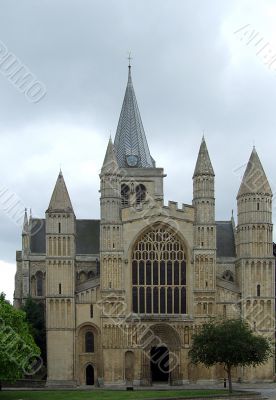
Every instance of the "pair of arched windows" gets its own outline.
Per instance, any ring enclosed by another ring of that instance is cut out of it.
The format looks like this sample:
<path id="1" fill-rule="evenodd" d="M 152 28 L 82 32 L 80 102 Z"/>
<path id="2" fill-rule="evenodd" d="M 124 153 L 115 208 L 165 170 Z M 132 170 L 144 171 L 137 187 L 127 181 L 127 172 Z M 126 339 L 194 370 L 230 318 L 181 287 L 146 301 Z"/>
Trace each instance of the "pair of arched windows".
<path id="1" fill-rule="evenodd" d="M 142 184 L 138 184 L 135 189 L 136 201 L 136 205 L 138 205 L 143 202 L 146 198 L 146 187 Z M 127 206 L 129 205 L 130 195 L 130 189 L 128 185 L 126 184 L 122 184 L 121 189 L 121 200 L 122 206 Z"/>
<path id="2" fill-rule="evenodd" d="M 88 353 L 93 353 L 94 351 L 94 336 L 93 332 L 89 331 L 85 333 L 85 352 Z"/>

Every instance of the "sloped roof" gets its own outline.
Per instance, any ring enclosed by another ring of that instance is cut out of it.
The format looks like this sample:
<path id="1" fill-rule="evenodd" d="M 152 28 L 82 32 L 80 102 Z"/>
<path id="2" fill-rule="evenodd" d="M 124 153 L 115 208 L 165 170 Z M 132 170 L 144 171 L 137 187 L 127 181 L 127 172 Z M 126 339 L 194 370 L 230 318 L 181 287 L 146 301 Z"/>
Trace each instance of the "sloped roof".
<path id="1" fill-rule="evenodd" d="M 100 250 L 100 220 L 94 220 L 82 219 L 80 220 L 76 220 L 76 254 L 99 254 Z M 231 221 L 216 221 L 217 233 L 217 257 L 235 257 L 235 242 L 233 229 Z M 31 230 L 31 236 L 30 245 L 32 253 L 42 254 L 46 254 L 45 219 L 32 219 Z"/>
<path id="2" fill-rule="evenodd" d="M 255 148 L 254 146 L 250 157 L 241 183 L 237 197 L 247 194 L 263 193 L 272 195 L 272 191 L 260 160 Z"/>
<path id="3" fill-rule="evenodd" d="M 151 157 L 138 106 L 133 86 L 131 74 L 131 67 L 129 66 L 128 80 L 124 98 L 116 133 L 114 144 L 119 167 L 127 168 L 128 166 L 126 162 L 126 156 L 130 155 L 134 155 L 138 157 L 138 162 L 136 167 L 145 168 L 151 168 L 155 167 L 155 163 L 152 157 Z"/>
<path id="4" fill-rule="evenodd" d="M 76 221 L 76 254 L 99 254 L 100 250 L 100 220 L 93 220 L 84 219 Z"/>
<path id="5" fill-rule="evenodd" d="M 235 245 L 235 240 L 234 235 L 233 226 L 231 221 L 216 221 L 216 237 L 217 253 L 217 257 L 234 257 L 236 256 Z"/>
<path id="6" fill-rule="evenodd" d="M 90 254 L 99 254 L 100 248 L 100 241 L 99 243 L 100 235 L 100 220 L 88 220 L 82 219 L 80 220 L 76 220 L 76 254 L 80 255 L 81 254 L 87 255 Z M 32 222 L 30 243 L 31 253 L 44 254 L 46 253 L 46 242 L 45 223 L 45 219 L 33 219 Z"/>
<path id="7" fill-rule="evenodd" d="M 45 219 L 43 219 L 33 218 L 30 223 L 30 230 L 31 234 L 30 237 L 30 247 L 31 253 L 45 254 L 46 252 L 46 248 Z"/>

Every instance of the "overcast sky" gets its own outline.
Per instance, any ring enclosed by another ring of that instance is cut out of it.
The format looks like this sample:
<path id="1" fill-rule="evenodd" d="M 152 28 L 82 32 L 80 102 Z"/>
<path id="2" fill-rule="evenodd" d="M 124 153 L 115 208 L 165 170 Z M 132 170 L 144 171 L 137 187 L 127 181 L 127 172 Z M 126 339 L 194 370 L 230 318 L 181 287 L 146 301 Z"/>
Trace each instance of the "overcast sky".
<path id="1" fill-rule="evenodd" d="M 192 201 L 192 176 L 203 130 L 216 176 L 216 220 L 230 219 L 232 208 L 236 213 L 236 196 L 243 171 L 254 143 L 274 192 L 276 188 L 275 130 L 276 120 L 276 57 L 276 5 L 274 0 L 239 0 L 235 1 L 195 0 L 97 0 L 43 0 L 0 0 L 0 41 L 8 53 L 21 65 L 47 90 L 47 94 L 36 103 L 13 83 L 0 60 L 0 287 L 11 300 L 14 286 L 15 251 L 21 247 L 21 226 L 6 205 L 18 202 L 17 210 L 32 208 L 34 216 L 44 216 L 61 165 L 77 218 L 99 218 L 99 172 L 110 132 L 114 138 L 127 80 L 127 53 L 131 49 L 133 82 L 151 153 L 159 167 L 164 167 L 167 177 L 165 181 L 165 199 L 188 203 Z"/>

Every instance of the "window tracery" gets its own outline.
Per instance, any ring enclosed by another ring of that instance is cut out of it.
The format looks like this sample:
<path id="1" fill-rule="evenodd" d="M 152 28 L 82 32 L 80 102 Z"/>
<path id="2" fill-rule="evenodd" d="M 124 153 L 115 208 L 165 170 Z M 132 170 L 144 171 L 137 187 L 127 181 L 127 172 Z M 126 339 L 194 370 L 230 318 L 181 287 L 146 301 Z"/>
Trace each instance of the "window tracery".
<path id="1" fill-rule="evenodd" d="M 186 297 L 186 256 L 184 246 L 175 233 L 167 229 L 161 228 L 157 227 L 143 235 L 135 245 L 132 258 L 132 306 L 134 312 L 142 314 L 186 314 L 187 310 Z"/>

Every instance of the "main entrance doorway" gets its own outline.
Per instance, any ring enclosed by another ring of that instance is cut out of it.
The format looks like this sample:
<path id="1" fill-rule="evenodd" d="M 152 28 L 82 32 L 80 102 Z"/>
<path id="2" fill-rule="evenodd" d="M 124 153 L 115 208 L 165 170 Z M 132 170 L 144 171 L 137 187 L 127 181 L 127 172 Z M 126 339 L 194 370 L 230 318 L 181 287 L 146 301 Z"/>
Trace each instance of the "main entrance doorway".
<path id="1" fill-rule="evenodd" d="M 160 347 L 152 347 L 150 355 L 151 357 L 151 372 L 152 382 L 168 382 L 169 374 L 169 351 L 167 347 L 163 346 L 158 346 Z"/>
<path id="2" fill-rule="evenodd" d="M 94 385 L 94 367 L 92 365 L 88 365 L 86 368 L 86 385 Z"/>

